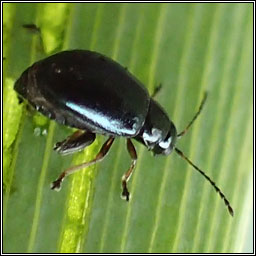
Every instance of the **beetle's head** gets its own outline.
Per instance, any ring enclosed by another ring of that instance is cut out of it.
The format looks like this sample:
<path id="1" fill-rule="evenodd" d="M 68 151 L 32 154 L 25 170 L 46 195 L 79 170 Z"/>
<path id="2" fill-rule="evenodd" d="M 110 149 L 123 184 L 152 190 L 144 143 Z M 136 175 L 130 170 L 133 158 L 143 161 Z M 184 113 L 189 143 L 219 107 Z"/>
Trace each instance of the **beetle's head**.
<path id="1" fill-rule="evenodd" d="M 151 144 L 152 149 L 151 149 L 154 155 L 158 155 L 160 154 L 165 155 L 169 155 L 172 151 L 175 146 L 177 137 L 177 134 L 175 126 L 171 123 L 172 124 L 169 131 L 166 136 L 161 138 L 152 145 Z"/>
<path id="2" fill-rule="evenodd" d="M 150 101 L 149 110 L 144 124 L 139 135 L 135 138 L 142 143 L 155 155 L 163 154 L 161 155 L 167 155 L 171 153 L 175 145 L 177 137 L 177 133 L 176 129 L 174 125 L 170 120 L 165 112 L 159 104 L 152 99 Z"/>

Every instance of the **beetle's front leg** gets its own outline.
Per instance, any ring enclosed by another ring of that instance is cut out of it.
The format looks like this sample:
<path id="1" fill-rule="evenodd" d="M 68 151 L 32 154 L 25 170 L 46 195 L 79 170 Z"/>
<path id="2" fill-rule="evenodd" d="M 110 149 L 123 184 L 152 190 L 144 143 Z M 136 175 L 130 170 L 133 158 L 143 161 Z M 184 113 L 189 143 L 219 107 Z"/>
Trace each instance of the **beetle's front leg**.
<path id="1" fill-rule="evenodd" d="M 122 176 L 122 186 L 123 190 L 122 195 L 122 199 L 129 201 L 129 196 L 130 194 L 127 187 L 127 183 L 132 174 L 136 164 L 137 159 L 137 155 L 136 150 L 133 144 L 130 139 L 127 139 L 127 149 L 131 157 L 132 161 L 131 165 L 127 172 Z"/>
<path id="2" fill-rule="evenodd" d="M 86 147 L 93 143 L 96 137 L 96 136 L 94 133 L 81 131 L 82 130 L 78 130 L 70 136 L 68 137 L 64 140 L 60 142 L 57 142 L 54 147 L 54 150 L 63 155 L 71 154 L 82 150 Z"/>

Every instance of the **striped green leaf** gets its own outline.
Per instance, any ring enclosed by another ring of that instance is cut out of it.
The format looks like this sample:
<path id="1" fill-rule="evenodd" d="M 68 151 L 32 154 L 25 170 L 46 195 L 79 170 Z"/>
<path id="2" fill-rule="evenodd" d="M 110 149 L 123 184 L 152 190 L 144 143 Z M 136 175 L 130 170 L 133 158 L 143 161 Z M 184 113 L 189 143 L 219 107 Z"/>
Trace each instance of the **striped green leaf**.
<path id="1" fill-rule="evenodd" d="M 3 183 L 4 191 L 3 214 L 3 248 L 5 253 L 54 253 L 58 252 L 103 253 L 133 253 L 160 252 L 187 253 L 227 253 L 252 252 L 252 229 L 253 185 L 252 181 L 253 141 L 252 133 L 253 111 L 253 47 L 252 40 L 253 18 L 253 4 L 247 3 L 204 3 L 200 4 L 184 3 L 140 4 L 110 3 L 3 3 L 3 52 L 5 59 L 3 63 Z M 206 90 L 209 95 L 202 113 L 187 134 L 177 142 L 178 148 L 213 179 L 230 201 L 235 213 L 232 219 L 223 202 L 208 181 L 175 153 L 167 157 L 154 157 L 141 145 L 135 142 L 138 158 L 136 170 L 128 185 L 133 197 L 128 204 L 120 199 L 122 174 L 128 169 L 130 161 L 123 138 L 117 138 L 108 156 L 102 163 L 85 169 L 67 178 L 59 194 L 50 190 L 50 184 L 62 170 L 72 165 L 87 161 L 93 158 L 106 138 L 98 136 L 97 141 L 83 152 L 65 157 L 59 155 L 52 150 L 54 143 L 62 140 L 73 131 L 69 128 L 61 126 L 30 110 L 23 104 L 19 104 L 13 88 L 14 82 L 27 67 L 40 58 L 64 49 L 88 49 L 98 51 L 118 61 L 142 81 L 151 94 L 157 85 L 162 84 L 162 89 L 156 97 L 180 131 L 186 126 L 196 112 Z M 39 33 L 23 28 L 23 24 L 36 24 L 41 30 L 42 46 Z"/>

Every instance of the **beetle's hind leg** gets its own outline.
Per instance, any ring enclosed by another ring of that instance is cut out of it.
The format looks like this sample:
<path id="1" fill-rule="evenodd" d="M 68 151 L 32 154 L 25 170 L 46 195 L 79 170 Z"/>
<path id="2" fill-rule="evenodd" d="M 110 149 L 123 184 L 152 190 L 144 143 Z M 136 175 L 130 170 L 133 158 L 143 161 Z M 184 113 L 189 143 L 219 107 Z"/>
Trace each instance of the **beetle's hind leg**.
<path id="1" fill-rule="evenodd" d="M 44 43 L 40 27 L 39 27 L 35 24 L 32 23 L 28 24 L 23 24 L 22 27 L 31 33 L 38 36 L 38 45 L 37 47 L 40 53 L 44 56 L 46 56 L 46 52 L 45 50 Z"/>
<path id="2" fill-rule="evenodd" d="M 104 158 L 107 154 L 114 140 L 114 138 L 113 137 L 109 137 L 109 138 L 103 145 L 101 149 L 94 159 L 88 162 L 78 165 L 71 167 L 67 169 L 61 173 L 57 180 L 55 180 L 52 184 L 51 189 L 58 190 L 56 191 L 60 190 L 61 186 L 62 183 L 65 177 L 82 169 L 89 166 L 94 164 L 104 159 Z"/>
<path id="3" fill-rule="evenodd" d="M 132 160 L 131 165 L 127 172 L 122 176 L 122 190 L 123 188 L 122 196 L 121 194 L 123 200 L 129 201 L 129 198 L 130 194 L 127 187 L 127 183 L 132 174 L 136 164 L 137 159 L 137 155 L 136 150 L 131 140 L 129 139 L 127 139 L 127 149 L 129 153 Z"/>
<path id="4" fill-rule="evenodd" d="M 60 142 L 57 142 L 54 147 L 54 150 L 63 155 L 71 154 L 82 150 L 93 143 L 96 137 L 97 136 L 93 133 L 89 132 L 84 132 L 80 130 L 78 130 L 70 136 L 68 137 L 64 140 Z"/>

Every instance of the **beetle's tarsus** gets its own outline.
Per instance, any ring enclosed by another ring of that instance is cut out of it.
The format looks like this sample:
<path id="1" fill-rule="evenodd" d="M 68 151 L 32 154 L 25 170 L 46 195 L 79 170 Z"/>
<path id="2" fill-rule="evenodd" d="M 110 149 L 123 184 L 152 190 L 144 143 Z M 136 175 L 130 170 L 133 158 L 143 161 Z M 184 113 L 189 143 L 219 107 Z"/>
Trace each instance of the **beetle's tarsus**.
<path id="1" fill-rule="evenodd" d="M 18 104 L 24 103 L 22 102 L 24 101 L 22 97 L 18 96 Z"/>
<path id="2" fill-rule="evenodd" d="M 41 31 L 39 27 L 34 24 L 23 24 L 22 27 L 33 33 L 41 33 Z"/>
<path id="3" fill-rule="evenodd" d="M 62 180 L 57 179 L 56 181 L 52 182 L 51 187 L 51 189 L 57 191 L 57 192 L 61 190 L 61 186 Z"/>
<path id="4" fill-rule="evenodd" d="M 121 197 L 122 199 L 127 201 L 128 203 L 130 196 L 130 194 L 126 186 L 123 188 L 123 191 Z"/>
<path id="5" fill-rule="evenodd" d="M 127 149 L 129 153 L 132 160 L 131 165 L 127 172 L 125 173 L 124 174 L 122 178 L 122 185 L 123 191 L 121 196 L 123 200 L 129 201 L 130 195 L 130 194 L 127 188 L 127 183 L 131 176 L 135 167 L 137 159 L 137 155 L 136 150 L 131 140 L 132 139 L 127 139 Z"/>

